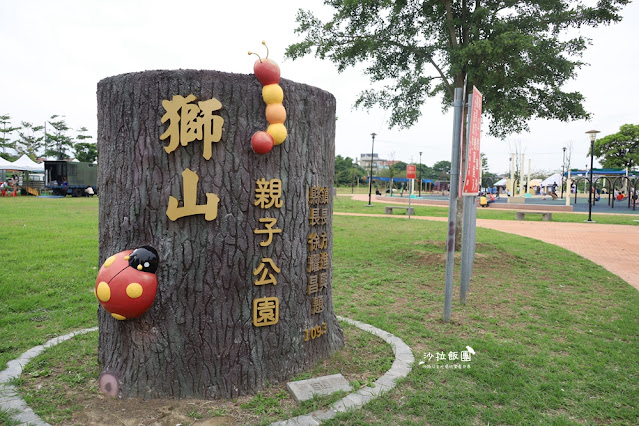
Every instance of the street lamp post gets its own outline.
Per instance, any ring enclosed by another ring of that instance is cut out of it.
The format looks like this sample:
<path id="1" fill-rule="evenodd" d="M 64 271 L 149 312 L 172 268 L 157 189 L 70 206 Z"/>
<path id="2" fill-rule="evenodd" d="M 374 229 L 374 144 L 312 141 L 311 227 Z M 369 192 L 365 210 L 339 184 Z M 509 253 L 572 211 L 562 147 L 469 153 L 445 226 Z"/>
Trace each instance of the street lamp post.
<path id="1" fill-rule="evenodd" d="M 564 172 L 565 164 L 565 159 L 566 147 L 564 147 L 562 148 L 563 152 L 562 168 L 561 183 L 561 196 L 562 200 L 564 196 L 564 176 L 565 170 Z"/>
<path id="2" fill-rule="evenodd" d="M 421 197 L 422 176 L 422 168 L 421 166 L 422 152 L 419 152 L 420 157 L 419 164 L 420 168 L 419 181 L 419 188 L 418 186 L 419 197 Z"/>
<path id="3" fill-rule="evenodd" d="M 593 222 L 591 217 L 592 211 L 593 184 L 593 172 L 594 150 L 594 144 L 596 139 L 596 135 L 600 132 L 596 130 L 592 130 L 585 133 L 589 135 L 591 144 L 590 155 L 591 159 L 590 164 L 590 177 L 589 200 L 589 214 L 587 222 Z"/>
<path id="4" fill-rule="evenodd" d="M 373 167 L 373 163 L 374 143 L 376 133 L 371 133 L 372 139 L 372 146 L 370 162 L 370 166 L 369 187 L 369 201 L 368 206 L 372 206 L 371 202 L 372 190 L 372 185 Z"/>

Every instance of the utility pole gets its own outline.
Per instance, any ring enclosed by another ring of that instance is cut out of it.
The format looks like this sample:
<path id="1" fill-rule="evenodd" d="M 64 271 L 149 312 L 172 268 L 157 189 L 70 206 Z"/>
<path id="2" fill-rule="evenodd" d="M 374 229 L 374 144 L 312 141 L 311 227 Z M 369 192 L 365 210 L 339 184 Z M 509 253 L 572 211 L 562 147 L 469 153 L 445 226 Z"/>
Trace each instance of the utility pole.
<path id="1" fill-rule="evenodd" d="M 446 247 L 447 251 L 446 268 L 445 289 L 444 322 L 449 323 L 451 317 L 453 285 L 455 238 L 457 207 L 457 201 L 459 190 L 460 158 L 460 147 L 461 131 L 465 88 L 455 88 L 453 105 L 454 113 L 454 119 L 452 145 L 449 202 L 448 231 Z"/>
<path id="2" fill-rule="evenodd" d="M 368 206 L 372 206 L 371 201 L 372 187 L 373 167 L 373 163 L 374 143 L 376 133 L 371 133 L 372 139 L 372 146 L 370 162 L 370 166 L 369 187 L 369 201 Z"/>
<path id="3" fill-rule="evenodd" d="M 419 178 L 419 188 L 418 186 L 419 197 L 421 197 L 422 176 L 422 161 L 421 163 L 422 157 L 422 152 L 419 152 L 420 157 L 419 164 L 420 169 Z"/>
<path id="4" fill-rule="evenodd" d="M 561 198 L 563 198 L 564 194 L 564 176 L 565 170 L 564 172 L 565 166 L 565 161 L 566 147 L 564 147 L 562 148 L 563 152 L 562 168 L 561 183 Z"/>

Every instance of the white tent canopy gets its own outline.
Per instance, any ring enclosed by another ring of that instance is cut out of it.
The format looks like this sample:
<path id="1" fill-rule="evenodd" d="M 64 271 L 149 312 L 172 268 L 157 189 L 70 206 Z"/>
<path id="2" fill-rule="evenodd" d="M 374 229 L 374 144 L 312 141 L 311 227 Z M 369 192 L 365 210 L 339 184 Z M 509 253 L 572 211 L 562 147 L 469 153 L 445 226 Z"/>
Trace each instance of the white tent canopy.
<path id="1" fill-rule="evenodd" d="M 9 161 L 4 159 L 5 158 L 0 157 L 0 170 L 8 170 L 12 168 L 8 167 L 12 165 L 13 164 Z"/>
<path id="2" fill-rule="evenodd" d="M 5 160 L 0 158 L 0 160 L 4 160 L 0 164 L 0 170 L 14 170 L 18 171 L 39 172 L 44 172 L 44 164 L 38 164 L 33 161 L 25 154 L 14 162 L 9 162 Z"/>
<path id="3" fill-rule="evenodd" d="M 557 173 L 550 176 L 541 182 L 542 187 L 545 187 L 552 186 L 555 184 L 559 187 L 562 183 L 562 178 L 560 174 Z"/>

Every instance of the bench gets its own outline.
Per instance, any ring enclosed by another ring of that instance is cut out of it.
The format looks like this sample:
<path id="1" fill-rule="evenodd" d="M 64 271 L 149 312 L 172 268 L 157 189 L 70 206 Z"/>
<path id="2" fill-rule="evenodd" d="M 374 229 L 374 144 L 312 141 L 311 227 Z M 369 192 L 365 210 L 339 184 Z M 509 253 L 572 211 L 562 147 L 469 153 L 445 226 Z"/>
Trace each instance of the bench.
<path id="1" fill-rule="evenodd" d="M 518 220 L 525 220 L 525 216 L 527 215 L 538 214 L 542 215 L 542 221 L 552 221 L 552 212 L 534 211 L 516 211 L 516 214 L 515 219 Z"/>
<path id="2" fill-rule="evenodd" d="M 385 206 L 385 214 L 393 214 L 393 210 L 406 210 L 408 215 L 414 215 L 414 208 L 410 207 L 389 206 Z"/>

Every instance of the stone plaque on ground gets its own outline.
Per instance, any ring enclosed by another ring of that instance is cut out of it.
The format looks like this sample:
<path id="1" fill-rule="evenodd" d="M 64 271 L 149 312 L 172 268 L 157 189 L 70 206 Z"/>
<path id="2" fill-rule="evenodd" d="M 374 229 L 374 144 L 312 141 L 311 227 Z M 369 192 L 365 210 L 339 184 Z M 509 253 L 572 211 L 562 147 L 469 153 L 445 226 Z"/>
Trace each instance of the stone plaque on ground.
<path id="1" fill-rule="evenodd" d="M 335 374 L 321 377 L 287 383 L 287 387 L 297 401 L 301 402 L 312 399 L 314 395 L 322 396 L 331 394 L 338 391 L 351 391 L 352 388 L 341 374 Z"/>

